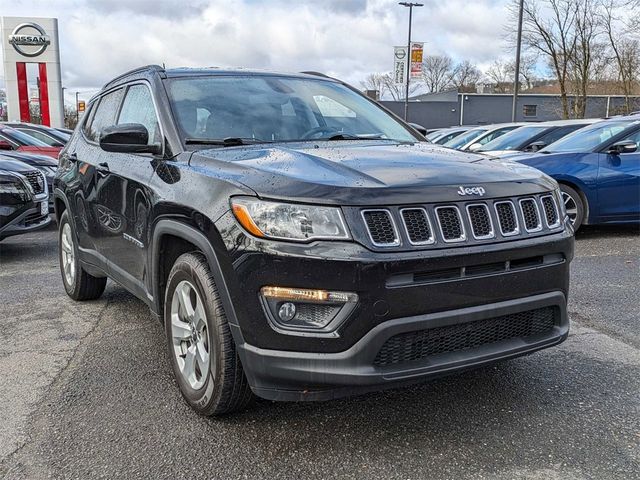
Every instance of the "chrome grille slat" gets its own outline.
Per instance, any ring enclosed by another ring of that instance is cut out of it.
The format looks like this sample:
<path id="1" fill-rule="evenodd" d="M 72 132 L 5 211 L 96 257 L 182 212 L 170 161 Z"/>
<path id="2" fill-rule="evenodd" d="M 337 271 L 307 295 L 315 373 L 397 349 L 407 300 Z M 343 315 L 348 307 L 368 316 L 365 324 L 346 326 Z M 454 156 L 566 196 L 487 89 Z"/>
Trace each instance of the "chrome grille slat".
<path id="1" fill-rule="evenodd" d="M 509 200 L 505 201 L 494 202 L 494 206 L 502 236 L 511 236 L 519 234 L 519 226 L 515 208 L 513 203 Z"/>
<path id="2" fill-rule="evenodd" d="M 464 241 L 466 238 L 463 221 L 459 210 L 457 206 L 440 206 L 435 208 L 438 223 L 444 242 L 451 243 Z"/>
<path id="3" fill-rule="evenodd" d="M 519 200 L 520 209 L 524 220 L 524 227 L 527 232 L 537 232 L 542 230 L 542 223 L 537 203 L 534 198 L 525 198 Z"/>
<path id="4" fill-rule="evenodd" d="M 435 242 L 432 225 L 428 215 L 424 208 L 418 207 L 420 208 L 405 208 L 400 210 L 400 212 L 406 233 L 409 240 L 412 245 L 427 245 Z"/>
<path id="5" fill-rule="evenodd" d="M 471 204 L 466 207 L 469 220 L 474 238 L 479 240 L 493 238 L 495 235 L 493 224 L 489 210 L 486 204 L 482 203 L 475 204 Z"/>
<path id="6" fill-rule="evenodd" d="M 557 205 L 552 195 L 545 195 L 541 197 L 541 201 L 544 211 L 545 215 L 546 223 L 549 228 L 557 228 L 560 224 L 560 218 L 558 210 Z"/>
<path id="7" fill-rule="evenodd" d="M 365 222 L 371 242 L 376 246 L 397 246 L 400 244 L 396 226 L 390 211 L 386 209 L 368 209 L 362 211 L 362 216 Z"/>

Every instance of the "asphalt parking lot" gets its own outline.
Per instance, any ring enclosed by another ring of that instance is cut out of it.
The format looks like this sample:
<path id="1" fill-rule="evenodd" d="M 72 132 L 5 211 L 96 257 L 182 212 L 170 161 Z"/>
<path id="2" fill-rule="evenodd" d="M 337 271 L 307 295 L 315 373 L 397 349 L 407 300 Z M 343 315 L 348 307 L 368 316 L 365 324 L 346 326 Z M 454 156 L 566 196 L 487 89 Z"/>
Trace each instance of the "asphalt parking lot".
<path id="1" fill-rule="evenodd" d="M 59 276 L 55 228 L 5 240 L 0 245 L 0 477 L 24 479 L 52 478 L 370 478 L 625 479 L 640 478 L 640 235 L 632 228 L 586 228 L 578 234 L 577 255 L 572 268 L 571 335 L 564 345 L 519 359 L 410 388 L 326 403 L 302 404 L 259 402 L 245 413 L 218 419 L 205 419 L 192 412 L 181 399 L 166 359 L 162 329 L 140 302 L 113 282 L 99 301 L 76 304 L 66 297 Z"/>

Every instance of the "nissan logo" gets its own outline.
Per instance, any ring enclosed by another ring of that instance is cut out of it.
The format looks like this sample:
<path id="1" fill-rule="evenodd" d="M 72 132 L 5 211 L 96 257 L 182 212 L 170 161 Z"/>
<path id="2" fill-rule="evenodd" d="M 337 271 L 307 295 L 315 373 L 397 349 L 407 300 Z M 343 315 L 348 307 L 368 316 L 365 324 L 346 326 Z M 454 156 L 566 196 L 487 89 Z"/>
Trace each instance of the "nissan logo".
<path id="1" fill-rule="evenodd" d="M 15 27 L 15 28 L 9 36 L 9 42 L 17 52 L 26 57 L 35 57 L 41 55 L 51 43 L 50 38 L 45 32 L 43 28 L 34 23 L 23 23 Z"/>

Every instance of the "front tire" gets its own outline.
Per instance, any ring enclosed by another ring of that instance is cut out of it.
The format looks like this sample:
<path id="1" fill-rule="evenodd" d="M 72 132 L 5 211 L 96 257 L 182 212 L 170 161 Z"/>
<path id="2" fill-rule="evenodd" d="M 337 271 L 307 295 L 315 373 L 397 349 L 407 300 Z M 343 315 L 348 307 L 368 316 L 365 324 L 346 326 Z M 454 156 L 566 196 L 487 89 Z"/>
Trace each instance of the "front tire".
<path id="1" fill-rule="evenodd" d="M 64 287 L 67 294 L 73 299 L 78 301 L 91 300 L 99 298 L 105 290 L 107 279 L 106 277 L 95 277 L 87 273 L 80 264 L 78 256 L 78 249 L 74 230 L 69 218 L 68 211 L 64 211 L 60 219 L 58 237 L 59 263 Z"/>
<path id="2" fill-rule="evenodd" d="M 560 184 L 561 196 L 567 213 L 575 231 L 578 231 L 584 220 L 585 208 L 582 198 L 578 191 L 569 186 L 564 184 Z"/>
<path id="3" fill-rule="evenodd" d="M 164 320 L 170 359 L 175 376 L 183 396 L 190 406 L 200 414 L 207 416 L 214 416 L 242 410 L 251 402 L 253 396 L 243 371 L 217 289 L 205 257 L 199 253 L 186 253 L 177 259 L 170 272 L 165 293 Z"/>

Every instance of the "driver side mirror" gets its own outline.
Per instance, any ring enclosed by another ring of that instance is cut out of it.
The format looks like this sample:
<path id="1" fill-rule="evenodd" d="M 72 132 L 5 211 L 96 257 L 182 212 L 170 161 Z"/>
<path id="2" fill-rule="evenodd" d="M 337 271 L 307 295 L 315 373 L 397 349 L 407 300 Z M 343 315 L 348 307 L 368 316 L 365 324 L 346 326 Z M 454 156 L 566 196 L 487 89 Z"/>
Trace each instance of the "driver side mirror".
<path id="1" fill-rule="evenodd" d="M 474 143 L 468 147 L 468 151 L 474 152 L 478 150 L 482 147 L 482 144 L 480 143 Z"/>
<path id="2" fill-rule="evenodd" d="M 524 151 L 527 152 L 536 152 L 542 149 L 547 146 L 546 142 L 542 141 L 535 141 L 537 142 L 533 142 L 525 147 Z"/>
<path id="3" fill-rule="evenodd" d="M 7 140 L 1 139 L 0 140 L 0 150 L 12 150 L 14 149 L 11 143 L 10 144 Z"/>
<path id="4" fill-rule="evenodd" d="M 606 153 L 613 154 L 632 153 L 638 151 L 638 144 L 632 140 L 622 140 L 617 142 L 616 142 L 607 149 Z"/>
<path id="5" fill-rule="evenodd" d="M 101 131 L 99 144 L 102 149 L 109 152 L 128 153 L 146 153 L 159 154 L 163 151 L 161 145 L 157 144 L 148 145 L 148 140 L 149 134 L 146 128 L 142 124 L 129 123 L 125 124 L 115 125 L 105 128 Z"/>
<path id="6" fill-rule="evenodd" d="M 427 134 L 427 129 L 421 125 L 416 123 L 411 123 L 410 121 L 409 125 L 419 132 L 421 134 L 424 136 L 428 135 Z"/>

